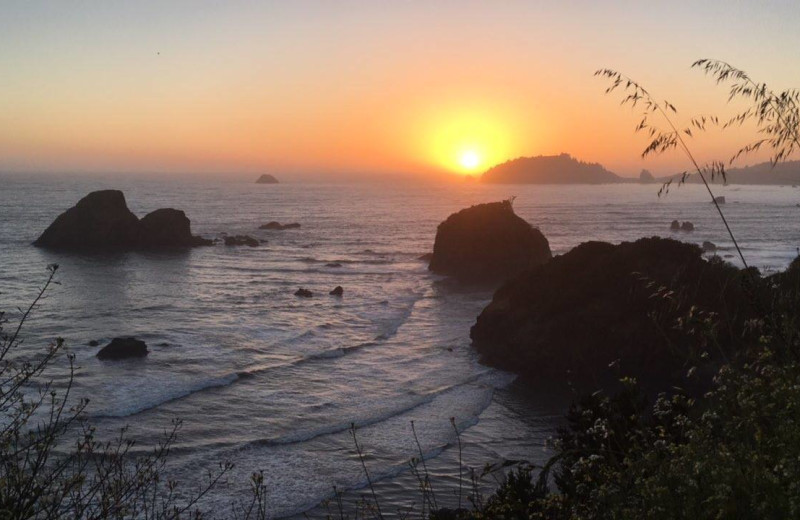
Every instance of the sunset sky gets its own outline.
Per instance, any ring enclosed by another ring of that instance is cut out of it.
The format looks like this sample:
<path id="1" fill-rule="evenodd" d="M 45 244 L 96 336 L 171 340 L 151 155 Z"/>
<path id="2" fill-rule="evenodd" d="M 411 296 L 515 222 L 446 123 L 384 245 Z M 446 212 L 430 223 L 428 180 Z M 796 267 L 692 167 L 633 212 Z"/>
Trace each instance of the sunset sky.
<path id="1" fill-rule="evenodd" d="M 776 89 L 800 87 L 800 9 L 795 1 L 614 2 L 586 1 L 238 1 L 3 1 L 0 14 L 0 172 L 148 172 L 247 175 L 265 172 L 300 178 L 311 175 L 474 173 L 514 157 L 567 152 L 585 161 L 598 162 L 621 175 L 636 175 L 643 167 L 662 174 L 686 168 L 679 154 L 643 161 L 638 156 L 646 141 L 632 132 L 638 119 L 614 97 L 604 96 L 605 83 L 591 75 L 596 68 L 611 67 L 638 79 L 660 98 L 669 98 L 684 116 L 725 110 L 725 91 L 688 65 L 700 57 L 725 59 Z M 696 143 L 704 159 L 726 156 L 749 136 L 738 132 L 710 135 Z"/>

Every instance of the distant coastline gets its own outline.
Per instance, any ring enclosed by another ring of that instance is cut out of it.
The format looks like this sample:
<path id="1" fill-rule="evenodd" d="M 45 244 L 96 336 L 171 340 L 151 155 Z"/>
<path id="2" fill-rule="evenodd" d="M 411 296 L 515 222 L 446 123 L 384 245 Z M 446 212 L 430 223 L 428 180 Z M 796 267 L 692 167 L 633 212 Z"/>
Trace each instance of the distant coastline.
<path id="1" fill-rule="evenodd" d="M 485 171 L 479 178 L 480 182 L 491 184 L 573 184 L 660 183 L 681 179 L 682 173 L 655 177 L 644 169 L 639 178 L 623 177 L 607 169 L 601 164 L 581 161 L 566 153 L 550 156 L 520 157 L 492 167 Z M 800 185 L 800 161 L 788 161 L 774 166 L 769 162 L 760 163 L 755 165 L 727 170 L 725 180 L 720 177 L 714 177 L 713 184 L 779 185 Z M 698 175 L 690 175 L 685 181 L 689 183 L 700 183 Z"/>

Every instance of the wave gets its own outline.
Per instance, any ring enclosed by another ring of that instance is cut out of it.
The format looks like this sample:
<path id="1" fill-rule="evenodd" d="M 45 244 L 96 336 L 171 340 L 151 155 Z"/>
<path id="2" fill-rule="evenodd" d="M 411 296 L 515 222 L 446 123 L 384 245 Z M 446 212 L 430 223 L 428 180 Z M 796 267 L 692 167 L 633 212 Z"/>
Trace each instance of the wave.
<path id="1" fill-rule="evenodd" d="M 240 378 L 239 374 L 233 373 L 213 378 L 194 384 L 182 389 L 178 389 L 173 393 L 165 397 L 162 395 L 144 402 L 133 404 L 111 412 L 102 412 L 90 414 L 92 418 L 120 418 L 127 417 L 153 409 L 163 405 L 209 389 L 224 387 L 230 386 Z"/>
<path id="2" fill-rule="evenodd" d="M 358 428 L 362 428 L 380 423 L 403 415 L 432 402 L 437 398 L 445 394 L 476 383 L 484 385 L 491 390 L 485 397 L 484 401 L 478 405 L 479 410 L 478 415 L 490 404 L 494 389 L 507 385 L 514 377 L 502 379 L 495 384 L 486 376 L 494 376 L 504 373 L 488 368 L 481 372 L 477 373 L 466 379 L 452 384 L 443 386 L 423 394 L 418 394 L 416 399 L 406 404 L 373 416 L 356 420 L 344 421 L 321 428 L 298 432 L 280 437 L 251 440 L 238 447 L 241 451 L 252 447 L 279 446 L 307 442 L 317 438 L 347 431 L 354 425 Z M 460 428 L 465 423 L 458 423 Z"/>

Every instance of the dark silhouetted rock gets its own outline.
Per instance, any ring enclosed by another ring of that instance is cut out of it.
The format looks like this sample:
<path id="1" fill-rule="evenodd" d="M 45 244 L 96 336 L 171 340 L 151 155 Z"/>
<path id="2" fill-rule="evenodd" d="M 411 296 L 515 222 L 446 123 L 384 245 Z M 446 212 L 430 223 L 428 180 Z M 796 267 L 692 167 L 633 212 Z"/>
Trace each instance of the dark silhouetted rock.
<path id="1" fill-rule="evenodd" d="M 170 208 L 162 208 L 145 215 L 139 222 L 139 246 L 146 248 L 181 247 L 188 247 L 212 245 L 214 241 L 191 235 L 190 221 L 183 211 Z"/>
<path id="2" fill-rule="evenodd" d="M 328 293 L 331 295 L 339 297 L 343 296 L 343 289 L 341 286 L 337 286 L 332 290 Z"/>
<path id="3" fill-rule="evenodd" d="M 617 380 L 607 367 L 614 362 L 622 374 L 662 382 L 684 374 L 692 355 L 684 349 L 697 344 L 696 338 L 689 340 L 689 333 L 674 326 L 695 305 L 694 319 L 700 318 L 705 311 L 716 312 L 731 325 L 719 329 L 718 345 L 742 344 L 730 340 L 730 334 L 740 334 L 750 311 L 742 285 L 743 271 L 721 261 L 704 259 L 698 246 L 673 240 L 654 237 L 616 245 L 600 242 L 587 242 L 541 266 L 529 270 L 509 281 L 496 292 L 491 303 L 482 311 L 471 331 L 473 343 L 486 363 L 533 377 L 563 378 L 592 383 L 605 376 Z M 670 297 L 657 297 L 661 294 L 671 291 Z"/>
<path id="4" fill-rule="evenodd" d="M 686 232 L 690 232 L 694 231 L 694 226 L 692 222 L 686 221 L 681 224 L 681 230 Z"/>
<path id="5" fill-rule="evenodd" d="M 677 220 L 673 220 L 670 226 L 670 229 L 674 231 L 676 231 L 680 230 L 681 227 L 679 221 Z"/>
<path id="6" fill-rule="evenodd" d="M 334 268 L 338 268 L 342 267 L 342 264 L 338 262 L 331 262 L 324 265 L 327 267 Z"/>
<path id="7" fill-rule="evenodd" d="M 438 226 L 429 269 L 436 273 L 450 275 L 465 281 L 492 281 L 506 279 L 526 269 L 547 262 L 552 256 L 547 240 L 542 233 L 515 214 L 510 200 L 473 206 L 451 215 Z"/>
<path id="8" fill-rule="evenodd" d="M 715 202 L 718 204 L 725 204 L 726 202 L 726 200 L 724 196 L 719 196 L 714 198 L 714 202 Z"/>
<path id="9" fill-rule="evenodd" d="M 256 180 L 256 184 L 276 184 L 280 182 L 272 175 L 268 174 L 263 174 Z"/>
<path id="10" fill-rule="evenodd" d="M 300 288 L 293 294 L 296 296 L 300 297 L 309 298 L 313 297 L 313 292 L 304 288 Z"/>
<path id="11" fill-rule="evenodd" d="M 99 342 L 96 340 L 91 340 L 86 344 L 89 346 L 94 347 L 99 346 Z"/>
<path id="12" fill-rule="evenodd" d="M 426 253 L 424 254 L 419 256 L 418 259 L 419 260 L 427 262 L 430 262 L 433 257 L 433 253 Z"/>
<path id="13" fill-rule="evenodd" d="M 256 247 L 260 244 L 258 240 L 248 235 L 236 235 L 232 236 L 226 236 L 224 239 L 224 244 L 227 246 L 243 246 Z"/>
<path id="14" fill-rule="evenodd" d="M 128 209 L 123 192 L 116 190 L 104 190 L 90 193 L 81 199 L 75 206 L 58 216 L 34 243 L 34 245 L 48 248 L 71 249 L 110 247 L 127 248 L 135 246 L 139 235 L 139 219 Z"/>
<path id="15" fill-rule="evenodd" d="M 655 179 L 651 172 L 645 169 L 644 169 L 640 172 L 639 181 L 639 182 L 644 183 L 651 183 L 655 182 Z"/>
<path id="16" fill-rule="evenodd" d="M 191 235 L 190 222 L 183 211 L 172 209 L 159 209 L 147 215 L 140 221 L 128 208 L 123 193 L 117 190 L 104 190 L 90 193 L 79 201 L 76 205 L 59 216 L 55 220 L 33 244 L 37 246 L 58 249 L 98 249 L 102 248 L 133 249 L 176 247 L 183 248 L 204 245 L 211 245 L 212 241 Z"/>
<path id="17" fill-rule="evenodd" d="M 145 343 L 132 337 L 126 338 L 115 338 L 98 352 L 96 356 L 100 359 L 109 360 L 114 360 L 139 357 L 145 357 L 149 352 Z"/>
<path id="18" fill-rule="evenodd" d="M 283 230 L 300 228 L 302 226 L 298 223 L 282 224 L 276 221 L 272 221 L 268 223 L 260 226 L 259 225 L 259 229 L 264 230 L 274 230 L 281 231 Z"/>
<path id="19" fill-rule="evenodd" d="M 521 157 L 493 167 L 486 171 L 481 178 L 481 182 L 489 183 L 534 184 L 590 184 L 623 182 L 622 179 L 599 164 L 579 161 L 564 152 L 563 154 L 551 156 Z"/>
<path id="20" fill-rule="evenodd" d="M 717 245 L 712 242 L 708 241 L 704 241 L 702 244 L 702 248 L 704 252 L 713 252 L 717 250 Z"/>

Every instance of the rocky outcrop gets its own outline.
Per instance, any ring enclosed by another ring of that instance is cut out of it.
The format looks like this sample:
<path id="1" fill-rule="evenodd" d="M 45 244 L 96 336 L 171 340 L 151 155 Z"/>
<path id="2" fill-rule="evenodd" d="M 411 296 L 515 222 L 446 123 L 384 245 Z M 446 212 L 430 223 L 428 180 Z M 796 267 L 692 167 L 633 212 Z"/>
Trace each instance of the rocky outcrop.
<path id="1" fill-rule="evenodd" d="M 282 224 L 276 221 L 272 221 L 259 227 L 259 229 L 264 230 L 272 230 L 281 231 L 283 230 L 300 228 L 302 226 L 298 223 Z"/>
<path id="2" fill-rule="evenodd" d="M 464 281 L 493 281 L 506 279 L 526 269 L 547 262 L 552 257 L 548 241 L 540 231 L 515 214 L 510 200 L 473 206 L 451 215 L 438 226 L 429 269 L 435 273 L 449 275 Z"/>
<path id="3" fill-rule="evenodd" d="M 339 297 L 343 296 L 343 288 L 340 286 L 338 286 L 329 292 L 330 295 Z"/>
<path id="4" fill-rule="evenodd" d="M 256 180 L 256 184 L 278 184 L 279 182 L 273 175 L 267 174 L 263 174 Z"/>
<path id="5" fill-rule="evenodd" d="M 241 246 L 256 247 L 261 243 L 256 239 L 248 235 L 235 235 L 233 236 L 224 236 L 224 244 L 227 246 Z"/>
<path id="6" fill-rule="evenodd" d="M 296 296 L 305 298 L 309 298 L 313 297 L 313 292 L 304 288 L 300 288 L 293 294 Z"/>
<path id="7" fill-rule="evenodd" d="M 616 364 L 622 373 L 652 380 L 669 379 L 683 373 L 700 352 L 687 352 L 686 345 L 698 345 L 697 336 L 688 342 L 692 323 L 701 323 L 705 311 L 718 312 L 727 324 L 718 331 L 718 345 L 730 345 L 725 335 L 739 334 L 750 310 L 741 287 L 743 272 L 719 260 L 704 260 L 699 246 L 655 237 L 617 245 L 600 242 L 587 242 L 539 267 L 531 269 L 507 283 L 495 293 L 492 301 L 481 313 L 471 331 L 471 337 L 484 362 L 533 377 L 566 377 L 578 381 L 593 381 L 611 374 L 608 367 Z M 684 329 L 676 328 L 678 319 L 689 315 L 694 316 Z M 709 355 L 719 355 L 718 346 L 708 346 Z"/>
<path id="8" fill-rule="evenodd" d="M 649 170 L 644 169 L 640 171 L 639 182 L 642 183 L 651 183 L 655 182 L 655 178 Z"/>
<path id="9" fill-rule="evenodd" d="M 680 227 L 680 223 L 678 220 L 674 220 L 671 222 L 670 229 L 673 231 L 679 231 L 681 226 Z"/>
<path id="10" fill-rule="evenodd" d="M 695 228 L 693 223 L 688 221 L 686 221 L 681 224 L 681 231 L 690 232 L 694 231 L 694 227 Z"/>
<path id="11" fill-rule="evenodd" d="M 190 222 L 183 211 L 172 209 L 160 209 L 146 215 L 141 221 L 129 210 L 123 192 L 116 190 L 104 190 L 90 193 L 79 201 L 76 205 L 58 216 L 33 244 L 40 247 L 69 250 L 110 248 L 125 249 L 169 248 L 184 248 L 211 244 L 212 241 L 191 235 Z"/>
<path id="12" fill-rule="evenodd" d="M 116 360 L 130 358 L 145 357 L 149 352 L 146 345 L 143 341 L 130 337 L 125 338 L 115 338 L 107 345 L 100 350 L 96 355 L 97 358 L 105 360 Z"/>
<path id="13" fill-rule="evenodd" d="M 701 246 L 703 251 L 706 252 L 714 252 L 718 249 L 716 245 L 712 242 L 708 241 L 704 241 Z"/>
<path id="14" fill-rule="evenodd" d="M 151 247 L 155 248 L 166 247 L 188 247 L 212 245 L 214 241 L 191 235 L 190 221 L 183 211 L 170 208 L 156 210 L 146 215 L 139 222 L 139 246 L 144 247 Z"/>

